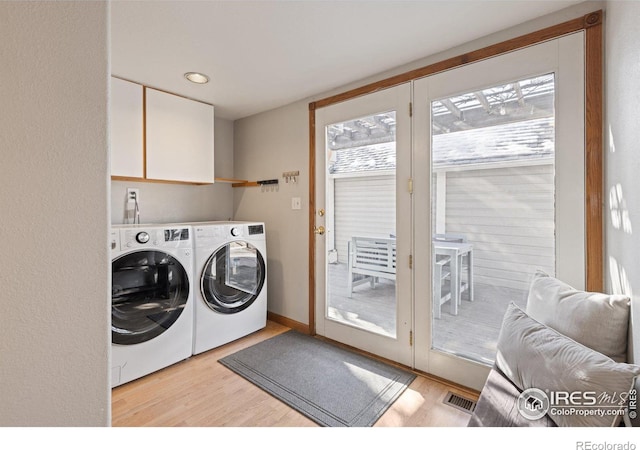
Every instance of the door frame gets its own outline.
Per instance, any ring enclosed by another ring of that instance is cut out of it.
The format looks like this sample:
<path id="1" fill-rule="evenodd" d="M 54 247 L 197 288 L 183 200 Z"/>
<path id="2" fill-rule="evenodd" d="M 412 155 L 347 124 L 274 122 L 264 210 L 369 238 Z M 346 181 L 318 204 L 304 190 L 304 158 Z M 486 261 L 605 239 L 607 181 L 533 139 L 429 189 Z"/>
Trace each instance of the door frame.
<path id="1" fill-rule="evenodd" d="M 529 46 L 540 43 L 579 31 L 585 30 L 585 214 L 585 271 L 586 291 L 602 291 L 604 286 L 603 220 L 603 149 L 604 145 L 603 120 L 603 10 L 598 10 L 571 20 L 444 60 L 407 72 L 309 103 L 309 225 L 308 229 L 309 279 L 309 334 L 315 335 L 316 282 L 315 277 L 315 244 L 316 208 L 315 201 L 316 191 L 315 166 L 316 150 L 316 137 L 315 114 L 317 109 L 441 72 Z"/>

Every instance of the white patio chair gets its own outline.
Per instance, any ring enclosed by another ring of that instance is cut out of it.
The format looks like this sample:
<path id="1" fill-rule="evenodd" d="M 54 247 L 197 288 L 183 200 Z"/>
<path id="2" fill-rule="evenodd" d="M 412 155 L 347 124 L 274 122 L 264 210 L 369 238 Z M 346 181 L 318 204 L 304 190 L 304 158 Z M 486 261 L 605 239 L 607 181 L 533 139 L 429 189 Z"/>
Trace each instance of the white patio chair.
<path id="1" fill-rule="evenodd" d="M 467 240 L 466 235 L 460 234 L 450 233 L 446 233 L 444 234 L 434 234 L 433 236 L 433 240 L 437 241 L 454 242 L 467 242 Z"/>
<path id="2" fill-rule="evenodd" d="M 433 301 L 433 316 L 437 319 L 441 319 L 441 308 L 444 303 L 451 300 L 452 294 L 450 289 L 446 290 L 445 285 L 447 280 L 451 280 L 451 272 L 450 267 L 451 257 L 447 256 L 437 256 L 434 251 L 433 256 L 433 291 L 432 295 Z M 455 303 L 451 301 L 451 314 L 457 314 L 457 309 Z"/>
<path id="3" fill-rule="evenodd" d="M 470 252 L 459 256 L 459 262 L 458 260 L 459 278 L 460 283 L 459 292 L 469 291 L 469 301 L 473 301 L 473 288 L 472 284 L 473 280 L 468 275 L 467 280 L 463 280 L 462 275 L 463 274 L 471 275 L 469 268 L 472 263 L 472 256 Z M 433 234 L 433 242 L 447 242 L 468 243 L 467 238 L 465 234 L 451 233 L 444 233 L 440 234 Z M 461 294 L 458 301 L 458 305 L 461 305 Z"/>

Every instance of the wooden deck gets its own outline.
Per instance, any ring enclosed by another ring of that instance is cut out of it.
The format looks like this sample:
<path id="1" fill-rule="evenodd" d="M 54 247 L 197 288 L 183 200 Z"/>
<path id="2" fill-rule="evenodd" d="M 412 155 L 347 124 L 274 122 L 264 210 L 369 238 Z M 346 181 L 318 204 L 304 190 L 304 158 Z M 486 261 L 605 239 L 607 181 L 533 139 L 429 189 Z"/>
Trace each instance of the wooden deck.
<path id="1" fill-rule="evenodd" d="M 443 305 L 441 318 L 434 320 L 434 334 L 433 347 L 491 365 L 494 360 L 497 340 L 503 317 L 508 304 L 512 301 L 524 308 L 526 304 L 526 291 L 511 288 L 497 287 L 483 283 L 474 283 L 474 301 L 470 302 L 465 292 L 457 317 L 450 314 L 448 304 Z M 395 306 L 395 281 L 381 279 L 374 290 L 366 283 L 355 287 L 351 298 L 348 297 L 347 284 L 348 271 L 346 264 L 330 264 L 328 274 L 328 288 L 329 316 L 337 320 L 388 336 L 395 336 L 396 311 Z"/>
<path id="2" fill-rule="evenodd" d="M 373 290 L 368 283 L 353 287 L 352 298 L 348 297 L 348 269 L 347 264 L 329 264 L 327 293 L 329 306 L 329 317 L 388 336 L 395 337 L 396 310 L 395 305 L 395 281 L 381 278 Z"/>

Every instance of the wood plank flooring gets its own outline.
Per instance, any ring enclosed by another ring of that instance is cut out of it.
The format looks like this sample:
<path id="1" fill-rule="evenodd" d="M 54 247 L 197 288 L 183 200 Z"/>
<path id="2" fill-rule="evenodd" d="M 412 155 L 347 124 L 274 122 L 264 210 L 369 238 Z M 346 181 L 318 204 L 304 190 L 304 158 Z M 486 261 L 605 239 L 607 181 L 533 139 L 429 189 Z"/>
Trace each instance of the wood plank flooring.
<path id="1" fill-rule="evenodd" d="M 317 427 L 317 424 L 218 363 L 218 359 L 290 329 L 270 321 L 266 328 L 239 340 L 198 355 L 142 378 L 112 389 L 112 426 L 119 427 Z M 450 391 L 471 399 L 477 399 L 474 393 L 420 375 L 379 420 L 375 425 L 381 427 L 446 427 L 450 426 L 465 427 L 470 415 L 443 403 L 444 396 Z"/>

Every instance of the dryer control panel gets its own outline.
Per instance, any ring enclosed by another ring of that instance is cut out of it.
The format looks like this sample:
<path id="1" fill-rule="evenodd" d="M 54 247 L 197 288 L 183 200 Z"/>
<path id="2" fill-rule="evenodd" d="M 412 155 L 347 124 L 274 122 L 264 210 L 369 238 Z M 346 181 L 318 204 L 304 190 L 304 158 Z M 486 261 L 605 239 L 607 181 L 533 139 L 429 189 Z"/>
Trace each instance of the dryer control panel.
<path id="1" fill-rule="evenodd" d="M 251 235 L 259 235 L 264 234 L 264 227 L 261 223 L 257 225 L 249 225 L 248 228 L 248 234 Z"/>
<path id="2" fill-rule="evenodd" d="M 255 236 L 264 234 L 264 225 L 260 223 L 254 223 L 250 224 L 234 224 L 229 227 L 229 234 L 234 237 L 251 236 Z"/>
<path id="3" fill-rule="evenodd" d="M 229 234 L 234 237 L 251 236 L 264 234 L 264 228 L 263 224 L 234 224 L 229 227 Z"/>

